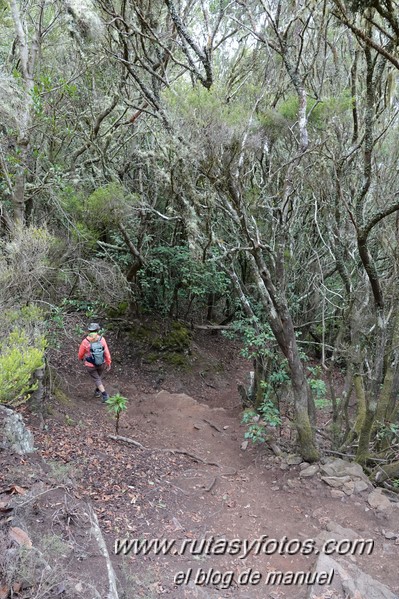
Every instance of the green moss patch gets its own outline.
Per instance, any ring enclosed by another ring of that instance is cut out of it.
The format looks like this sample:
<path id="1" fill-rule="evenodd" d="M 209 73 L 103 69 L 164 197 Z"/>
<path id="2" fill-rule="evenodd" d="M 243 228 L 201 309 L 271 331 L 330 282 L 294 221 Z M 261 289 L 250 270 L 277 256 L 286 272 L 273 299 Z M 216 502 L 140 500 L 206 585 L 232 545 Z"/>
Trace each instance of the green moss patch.
<path id="1" fill-rule="evenodd" d="M 191 335 L 189 330 L 179 322 L 173 322 L 170 329 L 153 340 L 152 346 L 160 351 L 173 352 L 183 353 L 189 350 L 191 342 Z"/>
<path id="2" fill-rule="evenodd" d="M 175 352 L 171 352 L 169 353 L 165 353 L 162 357 L 163 361 L 171 365 L 175 366 L 184 367 L 188 367 L 189 364 L 187 356 L 183 354 Z"/>
<path id="3" fill-rule="evenodd" d="M 56 387 L 53 391 L 53 395 L 57 402 L 62 404 L 66 404 L 70 403 L 70 398 L 59 387 Z"/>
<path id="4" fill-rule="evenodd" d="M 181 367 L 189 367 L 189 362 L 188 355 L 190 352 L 191 338 L 191 334 L 190 330 L 178 321 L 174 321 L 161 333 L 155 322 L 151 325 L 141 323 L 134 326 L 128 333 L 129 338 L 131 342 L 142 346 L 140 351 L 144 362 L 150 364 L 161 361 L 172 366 Z"/>

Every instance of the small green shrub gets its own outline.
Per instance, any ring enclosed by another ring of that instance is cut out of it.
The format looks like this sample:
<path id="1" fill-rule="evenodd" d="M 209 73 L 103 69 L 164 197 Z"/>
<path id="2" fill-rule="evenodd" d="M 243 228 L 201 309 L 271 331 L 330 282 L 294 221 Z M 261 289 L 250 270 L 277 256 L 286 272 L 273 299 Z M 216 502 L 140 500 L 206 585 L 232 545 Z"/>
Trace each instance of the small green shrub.
<path id="1" fill-rule="evenodd" d="M 376 424 L 377 428 L 376 438 L 381 441 L 381 440 L 389 442 L 391 444 L 397 444 L 399 441 L 399 423 L 388 422 L 388 423 L 378 421 Z"/>
<path id="2" fill-rule="evenodd" d="M 116 395 L 110 396 L 106 402 L 109 413 L 115 416 L 115 426 L 116 434 L 120 433 L 119 432 L 119 420 L 121 412 L 127 410 L 127 398 L 123 397 L 121 394 L 117 393 Z"/>
<path id="3" fill-rule="evenodd" d="M 37 387 L 33 380 L 33 375 L 36 370 L 43 367 L 44 359 L 44 353 L 46 345 L 45 338 L 42 336 L 34 340 L 34 345 L 26 332 L 16 327 L 1 344 L 0 369 L 0 403 L 5 403 L 14 406 L 19 405 L 27 400 L 29 394 L 33 392 Z"/>
<path id="4" fill-rule="evenodd" d="M 326 397 L 326 386 L 324 381 L 320 377 L 321 372 L 320 367 L 312 367 L 308 366 L 307 369 L 311 376 L 312 377 L 308 379 L 308 383 L 312 392 L 314 400 L 316 407 L 320 408 L 324 408 L 328 405 L 328 401 Z"/>
<path id="5" fill-rule="evenodd" d="M 281 423 L 281 418 L 278 409 L 271 400 L 265 399 L 259 408 L 258 412 L 253 409 L 248 409 L 244 411 L 242 423 L 249 425 L 244 436 L 247 439 L 251 439 L 253 443 L 264 443 L 267 438 L 267 427 L 278 427 Z"/>
<path id="6" fill-rule="evenodd" d="M 259 409 L 263 420 L 267 425 L 272 427 L 276 427 L 281 425 L 281 418 L 277 406 L 269 399 L 265 399 L 261 405 Z"/>
<path id="7" fill-rule="evenodd" d="M 324 128 L 333 115 L 341 115 L 351 109 L 353 105 L 353 99 L 350 90 L 344 89 L 342 93 L 336 97 L 333 96 L 319 100 L 309 97 L 307 99 L 307 112 L 309 123 L 319 128 Z M 291 95 L 278 106 L 278 111 L 281 116 L 288 121 L 294 121 L 298 118 L 299 102 L 298 95 Z"/>
<path id="8" fill-rule="evenodd" d="M 264 423 L 260 421 L 260 416 L 255 410 L 249 409 L 244 412 L 242 419 L 242 423 L 247 425 L 247 430 L 244 435 L 245 438 L 252 440 L 253 443 L 264 443 L 266 439 L 266 427 Z"/>
<path id="9" fill-rule="evenodd" d="M 121 221 L 125 221 L 128 214 L 132 206 L 138 201 L 138 197 L 127 193 L 124 187 L 118 183 L 114 182 L 98 188 L 85 200 L 85 221 L 89 220 L 107 226 L 117 226 Z"/>

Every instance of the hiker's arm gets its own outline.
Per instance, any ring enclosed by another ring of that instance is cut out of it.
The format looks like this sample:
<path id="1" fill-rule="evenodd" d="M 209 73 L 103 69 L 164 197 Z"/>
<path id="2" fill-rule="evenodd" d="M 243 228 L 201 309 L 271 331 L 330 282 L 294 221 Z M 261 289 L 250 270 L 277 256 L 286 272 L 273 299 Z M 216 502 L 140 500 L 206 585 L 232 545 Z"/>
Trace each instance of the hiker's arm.
<path id="1" fill-rule="evenodd" d="M 111 357 L 109 349 L 106 341 L 103 338 L 104 350 L 104 359 L 105 363 L 108 368 L 107 368 L 108 370 L 111 366 Z"/>
<path id="2" fill-rule="evenodd" d="M 87 352 L 87 343 L 83 340 L 79 348 L 78 354 L 78 358 L 79 360 L 83 360 Z"/>

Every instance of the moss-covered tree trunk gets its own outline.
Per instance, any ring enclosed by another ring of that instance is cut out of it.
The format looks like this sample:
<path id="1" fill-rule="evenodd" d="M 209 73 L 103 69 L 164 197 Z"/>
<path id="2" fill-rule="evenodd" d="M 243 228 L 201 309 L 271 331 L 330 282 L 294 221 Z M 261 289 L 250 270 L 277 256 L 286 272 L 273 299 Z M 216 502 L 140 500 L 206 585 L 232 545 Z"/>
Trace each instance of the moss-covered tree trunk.
<path id="1" fill-rule="evenodd" d="M 295 420 L 301 455 L 307 461 L 312 462 L 318 460 L 319 454 L 315 444 L 314 431 L 311 424 L 311 420 L 309 414 L 309 406 L 312 402 L 310 389 L 305 376 L 302 364 L 297 357 L 293 357 L 292 363 L 289 362 L 294 399 L 295 411 L 296 415 Z"/>
<path id="2" fill-rule="evenodd" d="M 356 374 L 353 378 L 355 391 L 357 402 L 357 411 L 355 424 L 353 429 L 357 436 L 359 436 L 363 426 L 366 416 L 366 399 L 364 387 L 363 380 L 360 374 Z"/>
<path id="3" fill-rule="evenodd" d="M 360 464 L 365 464 L 369 455 L 369 448 L 372 428 L 374 420 L 375 412 L 372 406 L 367 406 L 363 422 L 360 433 L 359 440 L 358 448 L 356 454 L 356 461 Z"/>
<path id="4" fill-rule="evenodd" d="M 395 316 L 394 324 L 390 346 L 390 352 L 388 352 L 388 357 L 384 381 L 381 391 L 377 407 L 375 419 L 376 422 L 382 422 L 387 419 L 390 419 L 392 415 L 392 394 L 394 387 L 398 366 L 399 328 L 399 309 Z"/>
<path id="5" fill-rule="evenodd" d="M 374 420 L 377 411 L 377 407 L 384 375 L 384 361 L 386 342 L 387 324 L 382 309 L 378 309 L 376 315 L 377 324 L 376 329 L 376 338 L 374 359 L 374 363 L 372 371 L 372 378 L 370 388 L 365 394 L 365 402 L 366 406 L 364 419 L 360 430 L 358 450 L 356 456 L 356 461 L 361 464 L 365 463 L 367 459 L 369 451 L 369 447 Z"/>
<path id="6" fill-rule="evenodd" d="M 283 330 L 277 329 L 273 329 L 273 323 L 271 325 L 277 341 L 282 352 L 287 359 L 289 370 L 290 379 L 292 386 L 295 414 L 295 424 L 298 435 L 298 442 L 301 455 L 306 461 L 313 462 L 319 460 L 319 453 L 315 441 L 314 427 L 316 418 L 314 402 L 299 353 L 299 349 L 296 341 L 294 329 L 291 318 L 286 315 Z"/>
<path id="7" fill-rule="evenodd" d="M 10 4 L 16 35 L 16 45 L 18 47 L 24 92 L 23 105 L 18 122 L 18 131 L 17 140 L 19 153 L 16 167 L 14 187 L 12 195 L 13 210 L 14 222 L 23 225 L 25 221 L 26 193 L 26 178 L 28 170 L 28 163 L 30 151 L 30 144 L 34 94 L 34 76 L 36 57 L 39 51 L 40 36 L 38 29 L 35 33 L 34 40 L 30 43 L 28 36 L 28 29 L 27 25 L 24 21 L 24 15 L 21 13 L 19 3 L 15 0 L 11 0 Z"/>
<path id="8" fill-rule="evenodd" d="M 374 73 L 377 63 L 374 58 L 371 48 L 367 44 L 364 48 L 364 55 L 366 66 L 365 122 L 362 184 L 359 188 L 356 199 L 355 213 L 356 221 L 357 247 L 360 259 L 369 283 L 374 303 L 374 312 L 375 324 L 374 333 L 375 337 L 372 368 L 371 369 L 371 384 L 365 395 L 366 403 L 366 413 L 360 432 L 356 461 L 363 465 L 367 459 L 372 428 L 384 375 L 384 361 L 387 338 L 387 320 L 385 312 L 384 290 L 381 282 L 380 273 L 374 261 L 369 242 L 370 233 L 377 223 L 397 208 L 391 205 L 387 211 L 381 210 L 369 215 L 366 209 L 366 199 L 372 183 L 373 173 L 372 157 L 375 144 L 373 131 L 375 115 L 375 80 L 379 75 Z"/>
<path id="9" fill-rule="evenodd" d="M 372 477 L 376 482 L 381 483 L 389 479 L 399 479 L 399 461 L 396 461 L 389 464 L 380 465 L 375 468 L 373 472 Z"/>
<path id="10" fill-rule="evenodd" d="M 319 455 L 315 440 L 314 430 L 311 424 L 315 422 L 315 406 L 306 377 L 296 340 L 294 326 L 290 315 L 286 298 L 284 293 L 280 292 L 278 300 L 273 285 L 270 280 L 267 268 L 258 252 L 254 256 L 249 256 L 249 262 L 253 276 L 257 286 L 262 303 L 265 309 L 272 332 L 283 355 L 287 358 L 294 399 L 295 421 L 298 437 L 299 446 L 302 457 L 306 460 L 312 462 L 318 459 Z M 228 272 L 244 310 L 248 317 L 254 319 L 254 314 L 246 295 L 235 271 L 232 267 Z"/>
<path id="11" fill-rule="evenodd" d="M 314 427 L 316 419 L 315 407 L 301 359 L 294 328 L 284 288 L 284 277 L 280 276 L 278 287 L 273 284 L 270 271 L 267 266 L 260 251 L 256 249 L 250 261 L 254 278 L 274 336 L 281 351 L 286 358 L 288 363 L 290 380 L 292 385 L 295 414 L 295 424 L 297 429 L 300 452 L 304 459 L 311 462 L 316 461 L 320 456 L 315 442 Z M 283 273 L 283 261 L 280 261 L 280 269 Z"/>

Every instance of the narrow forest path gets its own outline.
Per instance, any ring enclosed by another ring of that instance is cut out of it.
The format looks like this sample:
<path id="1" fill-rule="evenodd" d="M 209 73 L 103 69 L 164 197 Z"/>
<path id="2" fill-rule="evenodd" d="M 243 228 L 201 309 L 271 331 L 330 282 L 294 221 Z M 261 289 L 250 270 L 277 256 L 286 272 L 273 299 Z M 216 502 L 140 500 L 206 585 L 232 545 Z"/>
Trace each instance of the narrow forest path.
<path id="1" fill-rule="evenodd" d="M 316 560 L 315 552 L 305 555 L 297 551 L 300 542 L 315 538 L 331 521 L 357 532 L 358 538 L 371 538 L 376 542 L 372 555 L 350 557 L 354 563 L 398 593 L 399 576 L 392 563 L 398 563 L 399 547 L 383 538 L 385 529 L 399 528 L 399 509 L 384 517 L 374 512 L 366 502 L 367 494 L 341 498 L 332 498 L 330 488 L 317 477 L 301 479 L 299 465 L 288 466 L 264 448 L 248 446 L 245 451 L 241 448 L 244 430 L 233 401 L 228 401 L 226 408 L 204 404 L 186 394 L 163 390 L 144 393 L 137 388 L 144 382 L 137 379 L 130 385 L 126 379 L 117 381 L 129 399 L 128 412 L 121 417 L 120 435 L 135 440 L 141 447 L 109 438 L 115 433 L 112 418 L 100 402 L 91 397 L 92 391 L 85 377 L 81 377 L 73 394 L 72 404 L 64 410 L 66 419 L 73 418 L 73 423 L 51 427 L 46 436 L 46 452 L 54 458 L 61 447 L 61 458 L 72 461 L 81 475 L 78 485 L 96 506 L 111 552 L 116 538 L 176 540 L 169 555 L 133 555 L 112 557 L 116 571 L 133 592 L 132 597 L 155 597 L 162 593 L 172 597 L 200 597 L 219 598 L 236 597 L 304 599 L 308 591 L 306 585 L 266 586 L 267 574 L 272 570 L 287 572 L 309 571 Z M 262 577 L 256 585 L 238 584 L 240 574 L 251 569 Z M 223 548 L 220 539 L 241 541 L 240 551 Z M 273 553 L 273 547 L 285 540 L 290 554 L 285 551 Z M 189 539 L 184 555 L 175 555 L 183 539 Z M 74 428 L 79 430 L 79 446 L 70 443 Z M 185 582 L 177 587 L 174 581 L 179 572 L 185 572 Z M 207 586 L 195 584 L 204 580 L 206 573 L 211 577 Z M 110 385 L 115 385 L 117 377 L 110 376 Z M 250 552 L 245 542 L 253 544 Z"/>
<path id="2" fill-rule="evenodd" d="M 399 543 L 386 532 L 399 533 L 399 509 L 395 505 L 389 513 L 378 513 L 367 504 L 367 492 L 338 498 L 318 475 L 302 479 L 300 463 L 289 465 L 266 447 L 242 446 L 245 429 L 241 423 L 237 383 L 247 372 L 248 364 L 239 358 L 235 347 L 213 340 L 214 346 L 206 345 L 208 365 L 220 357 L 216 368 L 208 368 L 203 360 L 189 371 L 158 368 L 157 364 L 121 363 L 116 349 L 113 368 L 106 381 L 109 393 L 120 391 L 129 399 L 128 410 L 121 417 L 119 435 L 134 440 L 136 445 L 113 439 L 115 428 L 113 418 L 102 403 L 93 397 L 93 389 L 85 372 L 68 373 L 64 396 L 51 403 L 51 413 L 44 422 L 28 411 L 24 414 L 34 434 L 37 451 L 32 458 L 10 462 L 4 482 L 22 484 L 28 479 L 22 468 L 43 458 L 53 486 L 57 477 L 59 495 L 44 496 L 36 505 L 40 519 L 32 511 L 30 525 L 37 535 L 56 534 L 75 547 L 67 566 L 79 581 L 84 577 L 104 590 L 106 586 L 106 570 L 96 550 L 76 550 L 75 542 L 82 548 L 91 535 L 83 526 L 78 534 L 73 518 L 55 518 L 54 510 L 71 502 L 90 502 L 96 512 L 121 589 L 120 599 L 153 599 L 157 597 L 217 599 L 306 599 L 309 591 L 306 585 L 266 585 L 269 572 L 309 572 L 317 558 L 316 552 L 297 551 L 301 546 L 337 525 L 353 530 L 356 538 L 374 539 L 372 555 L 354 555 L 346 558 L 399 595 Z M 144 540 L 157 539 L 175 543 L 167 554 L 114 555 L 115 540 L 124 538 Z M 44 484 L 42 473 L 29 474 L 35 485 Z M 257 584 L 244 584 L 249 570 Z M 69 595 L 75 597 L 88 596 L 86 591 Z M 331 593 L 323 597 L 342 599 Z M 198 346 L 197 355 L 206 350 Z"/>

